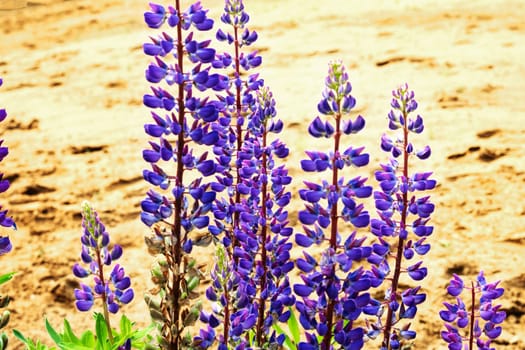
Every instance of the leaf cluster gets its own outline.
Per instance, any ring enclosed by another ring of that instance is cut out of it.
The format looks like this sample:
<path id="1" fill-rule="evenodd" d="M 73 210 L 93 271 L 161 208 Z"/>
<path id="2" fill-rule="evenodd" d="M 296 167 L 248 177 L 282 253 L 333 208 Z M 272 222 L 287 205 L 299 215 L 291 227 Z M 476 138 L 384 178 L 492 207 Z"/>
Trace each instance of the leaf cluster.
<path id="1" fill-rule="evenodd" d="M 47 331 L 56 346 L 50 347 L 43 344 L 38 340 L 34 341 L 25 337 L 19 330 L 13 330 L 14 335 L 25 344 L 27 350 L 111 350 L 132 349 L 130 348 L 145 350 L 154 349 L 149 344 L 149 335 L 153 327 L 151 326 L 144 329 L 133 329 L 133 323 L 124 315 L 121 316 L 119 330 L 113 330 L 113 342 L 110 342 L 105 319 L 101 313 L 94 313 L 95 325 L 95 334 L 90 330 L 84 331 L 80 336 L 76 335 L 67 319 L 64 319 L 63 332 L 61 333 L 54 329 L 47 319 L 45 321 Z"/>

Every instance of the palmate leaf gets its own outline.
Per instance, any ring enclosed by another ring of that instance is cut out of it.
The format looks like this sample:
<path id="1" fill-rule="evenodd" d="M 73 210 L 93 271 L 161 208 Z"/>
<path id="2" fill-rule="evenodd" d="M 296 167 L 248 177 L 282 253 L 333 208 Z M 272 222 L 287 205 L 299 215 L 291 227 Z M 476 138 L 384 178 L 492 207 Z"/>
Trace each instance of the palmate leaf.
<path id="1" fill-rule="evenodd" d="M 80 338 L 75 335 L 69 322 L 64 318 L 64 333 L 62 334 L 58 333 L 51 325 L 46 318 L 46 329 L 52 339 L 57 345 L 60 349 L 65 350 L 93 350 L 95 346 L 95 337 L 91 331 L 87 331 L 82 334 Z"/>
<path id="2" fill-rule="evenodd" d="M 130 320 L 124 315 L 122 315 L 120 322 L 120 328 L 121 336 L 126 337 L 124 336 L 131 335 L 132 331 L 132 324 Z"/>
<path id="3" fill-rule="evenodd" d="M 35 343 L 30 339 L 25 338 L 25 336 L 19 331 L 15 329 L 14 328 L 13 332 L 16 338 L 17 338 L 23 342 L 26 346 L 26 350 L 56 350 L 55 346 L 50 348 L 49 347 L 43 344 L 42 345 L 38 339 L 36 343 Z"/>

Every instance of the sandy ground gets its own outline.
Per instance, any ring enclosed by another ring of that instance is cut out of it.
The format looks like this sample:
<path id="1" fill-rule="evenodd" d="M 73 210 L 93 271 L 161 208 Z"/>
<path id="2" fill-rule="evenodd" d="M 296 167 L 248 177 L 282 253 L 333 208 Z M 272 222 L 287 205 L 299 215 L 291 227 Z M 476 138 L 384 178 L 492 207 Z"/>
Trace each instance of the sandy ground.
<path id="1" fill-rule="evenodd" d="M 417 349 L 445 349 L 438 335 L 442 327 L 437 315 L 451 272 L 473 277 L 482 268 L 490 280 L 501 279 L 506 292 L 502 301 L 509 316 L 497 345 L 498 349 L 525 349 L 525 203 L 525 145 L 525 41 L 525 3 L 521 1 L 346 1 L 283 0 L 245 1 L 252 18 L 251 28 L 259 30 L 260 38 L 256 46 L 263 52 L 264 62 L 261 72 L 277 99 L 280 117 L 287 123 L 282 137 L 293 150 L 287 163 L 296 179 L 291 190 L 296 192 L 302 182 L 298 164 L 312 140 L 304 137 L 308 123 L 315 115 L 328 60 L 342 59 L 349 68 L 359 111 L 367 118 L 367 130 L 350 142 L 367 145 L 374 165 L 385 160 L 378 141 L 386 125 L 391 90 L 405 81 L 415 90 L 427 130 L 416 144 L 430 143 L 435 153 L 422 167 L 434 171 L 440 185 L 433 193 L 435 204 L 433 247 L 426 260 L 430 272 L 423 284 L 430 297 L 419 315 Z M 2 170 L 13 184 L 2 200 L 18 223 L 19 230 L 11 234 L 14 252 L 2 258 L 2 271 L 18 271 L 16 278 L 1 291 L 12 296 L 10 327 L 51 344 L 44 330 L 44 316 L 57 326 L 66 315 L 77 327 L 90 325 L 91 314 L 81 314 L 73 309 L 73 289 L 78 285 L 70 270 L 79 253 L 80 203 L 86 198 L 96 205 L 113 238 L 125 247 L 123 263 L 133 278 L 138 297 L 126 313 L 140 324 L 147 324 L 146 308 L 140 297 L 148 285 L 149 256 L 142 242 L 147 231 L 138 218 L 140 201 L 149 187 L 140 177 L 145 165 L 140 154 L 147 141 L 142 125 L 150 118 L 141 101 L 148 88 L 143 72 L 149 61 L 140 48 L 150 32 L 142 22 L 142 14 L 147 8 L 147 1 L 137 0 L 60 1 L 56 0 L 29 1 L 25 9 L 0 12 L 0 75 L 5 80 L 0 92 L 0 106 L 8 109 L 9 119 L 1 125 L 1 136 L 10 149 L 10 155 L 2 164 Z M 205 0 L 212 17 L 220 16 L 223 1 Z M 290 212 L 293 222 L 302 204 L 296 199 Z M 13 349 L 23 348 L 13 339 Z"/>

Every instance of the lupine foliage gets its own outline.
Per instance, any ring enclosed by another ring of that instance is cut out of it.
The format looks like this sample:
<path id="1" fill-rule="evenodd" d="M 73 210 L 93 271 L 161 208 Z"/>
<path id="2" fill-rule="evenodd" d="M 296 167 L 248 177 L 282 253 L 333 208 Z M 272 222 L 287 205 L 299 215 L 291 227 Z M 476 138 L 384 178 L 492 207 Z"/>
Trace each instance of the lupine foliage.
<path id="1" fill-rule="evenodd" d="M 428 224 L 434 208 L 429 196 L 419 196 L 415 193 L 433 189 L 436 185 L 436 181 L 431 179 L 432 172 L 413 172 L 409 162 L 416 157 L 422 160 L 430 157 L 430 147 L 426 146 L 419 150 L 414 146 L 409 137 L 413 134 L 419 134 L 425 129 L 421 115 L 413 116 L 418 106 L 413 93 L 406 84 L 392 92 L 391 110 L 388 114 L 388 126 L 391 131 L 399 131 L 399 135 L 392 137 L 384 133 L 381 139 L 381 149 L 391 155 L 389 162 L 381 165 L 381 170 L 375 172 L 375 177 L 379 184 L 380 190 L 374 192 L 375 204 L 379 218 L 371 220 L 371 233 L 378 237 L 384 258 L 375 272 L 376 275 L 387 278 L 390 284 L 387 288 L 383 305 L 386 309 L 386 318 L 382 324 L 382 309 L 378 316 L 378 320 L 370 326 L 369 336 L 375 338 L 381 331 L 383 335 L 381 350 L 399 349 L 405 342 L 414 339 L 416 334 L 410 327 L 410 323 L 401 323 L 402 320 L 411 320 L 415 317 L 418 305 L 425 301 L 427 295 L 421 291 L 421 285 L 401 290 L 399 283 L 402 274 L 406 274 L 415 282 L 421 281 L 427 274 L 427 268 L 422 265 L 422 260 L 412 263 L 413 259 L 426 254 L 431 247 L 426 238 L 433 233 L 433 227 Z M 393 256 L 393 261 L 389 262 L 389 256 Z M 392 263 L 394 266 L 393 275 L 391 269 Z"/>

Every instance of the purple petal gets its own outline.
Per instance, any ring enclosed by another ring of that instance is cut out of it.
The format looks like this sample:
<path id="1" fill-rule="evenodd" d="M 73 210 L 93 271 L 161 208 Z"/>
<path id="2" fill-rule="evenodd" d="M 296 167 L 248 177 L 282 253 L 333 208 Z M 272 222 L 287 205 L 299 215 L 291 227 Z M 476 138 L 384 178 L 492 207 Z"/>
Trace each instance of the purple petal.
<path id="1" fill-rule="evenodd" d="M 296 242 L 299 246 L 305 247 L 309 247 L 313 244 L 314 240 L 305 235 L 301 234 L 296 234 L 295 238 Z M 310 272 L 303 269 L 300 270 L 303 270 L 305 272 Z"/>
<path id="2" fill-rule="evenodd" d="M 307 297 L 313 292 L 313 288 L 312 288 L 305 285 L 297 284 L 293 287 L 295 294 L 296 294 L 302 297 Z"/>

